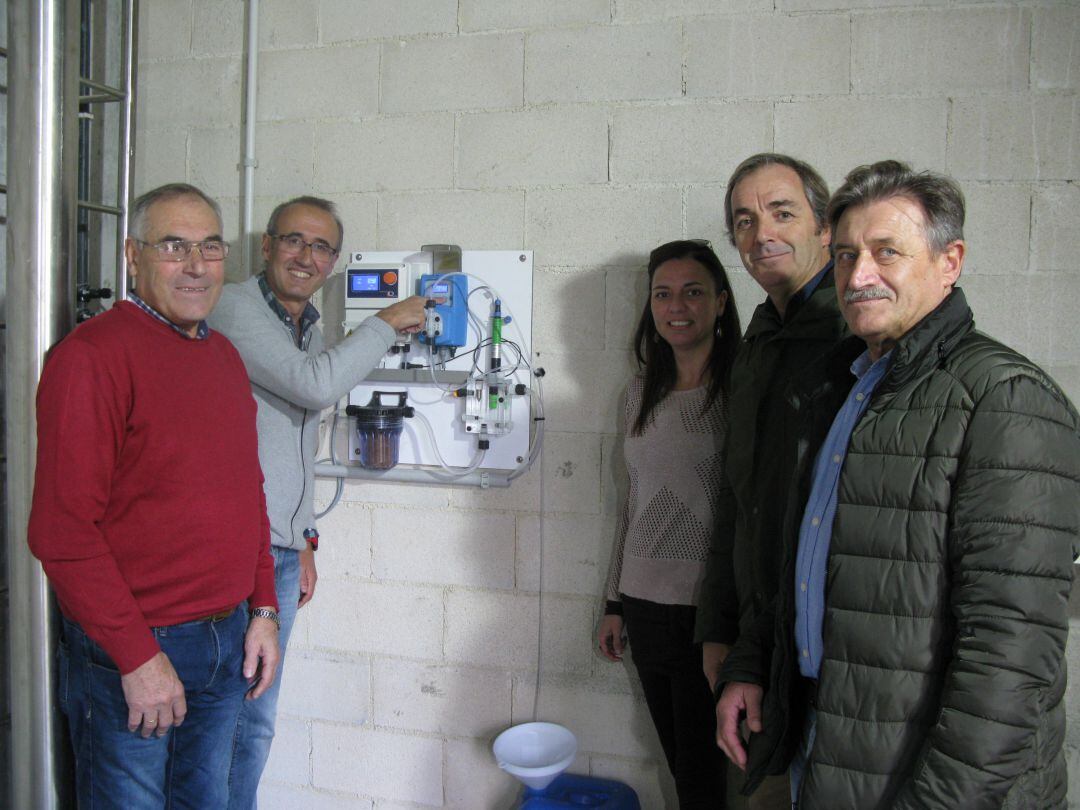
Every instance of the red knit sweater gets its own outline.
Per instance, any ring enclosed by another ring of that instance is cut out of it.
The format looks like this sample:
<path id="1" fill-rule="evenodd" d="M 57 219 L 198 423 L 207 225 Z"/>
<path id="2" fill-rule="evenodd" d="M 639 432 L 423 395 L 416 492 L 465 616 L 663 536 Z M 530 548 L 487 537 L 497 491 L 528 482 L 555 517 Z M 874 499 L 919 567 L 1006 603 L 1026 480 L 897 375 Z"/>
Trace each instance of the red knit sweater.
<path id="1" fill-rule="evenodd" d="M 29 547 L 41 561 L 65 613 L 102 647 L 126 674 L 160 651 L 149 628 L 194 620 L 251 599 L 252 605 L 276 605 L 273 565 L 257 449 L 256 408 L 242 361 L 230 342 L 213 331 L 206 340 L 189 340 L 128 302 L 119 302 L 109 311 L 80 326 L 51 350 L 37 393 L 38 441 L 35 487 L 28 531 Z"/>

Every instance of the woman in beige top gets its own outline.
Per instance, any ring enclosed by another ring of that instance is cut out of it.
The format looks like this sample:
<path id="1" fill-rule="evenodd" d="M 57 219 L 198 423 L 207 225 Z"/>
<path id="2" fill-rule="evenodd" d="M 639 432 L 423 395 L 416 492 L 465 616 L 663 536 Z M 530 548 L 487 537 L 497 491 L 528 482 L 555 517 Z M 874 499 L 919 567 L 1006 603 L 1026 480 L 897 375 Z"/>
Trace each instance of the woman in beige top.
<path id="1" fill-rule="evenodd" d="M 648 267 L 650 293 L 635 334 L 635 351 L 642 369 L 629 383 L 626 400 L 624 451 L 630 488 L 619 522 L 607 589 L 607 605 L 598 632 L 599 651 L 611 661 L 620 661 L 626 641 L 632 645 L 634 663 L 677 790 L 681 810 L 725 808 L 725 762 L 715 742 L 715 716 L 712 697 L 701 667 L 701 646 L 693 642 L 695 610 L 717 511 L 728 500 L 722 491 L 722 457 L 726 428 L 726 381 L 742 333 L 724 267 L 707 242 L 684 240 L 661 245 L 651 253 Z"/>

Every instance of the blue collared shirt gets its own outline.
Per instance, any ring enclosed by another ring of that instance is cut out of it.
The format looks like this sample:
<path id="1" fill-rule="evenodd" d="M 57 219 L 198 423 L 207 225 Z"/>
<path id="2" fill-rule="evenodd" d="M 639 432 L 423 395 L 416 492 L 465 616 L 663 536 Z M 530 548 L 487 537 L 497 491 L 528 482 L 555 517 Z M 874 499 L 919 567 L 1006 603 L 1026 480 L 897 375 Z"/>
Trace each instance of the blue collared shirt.
<path id="1" fill-rule="evenodd" d="M 304 338 L 308 331 L 320 318 L 320 313 L 308 300 L 301 314 L 298 331 L 292 317 L 278 300 L 271 289 L 263 272 L 258 277 L 258 284 L 265 301 L 278 318 L 291 330 L 296 340 L 298 347 L 303 348 Z"/>
<path id="2" fill-rule="evenodd" d="M 834 262 L 830 259 L 825 266 L 789 299 L 786 311 L 791 312 L 793 305 L 800 305 L 810 298 L 825 276 L 833 267 Z"/>
<path id="3" fill-rule="evenodd" d="M 199 321 L 197 327 L 195 336 L 193 337 L 185 330 L 170 320 L 154 309 L 133 292 L 128 292 L 128 300 L 144 312 L 156 320 L 169 326 L 174 330 L 189 340 L 203 340 L 207 338 L 210 331 L 206 321 Z"/>
<path id="4" fill-rule="evenodd" d="M 795 575 L 795 640 L 799 654 L 800 671 L 803 676 L 816 679 L 819 674 L 823 650 L 822 628 L 824 615 L 826 579 L 830 542 L 837 504 L 840 475 L 853 431 L 869 404 L 873 392 L 888 370 L 891 352 L 873 362 L 867 350 L 852 363 L 851 371 L 858 379 L 835 418 L 814 463 L 812 486 L 800 527 Z"/>

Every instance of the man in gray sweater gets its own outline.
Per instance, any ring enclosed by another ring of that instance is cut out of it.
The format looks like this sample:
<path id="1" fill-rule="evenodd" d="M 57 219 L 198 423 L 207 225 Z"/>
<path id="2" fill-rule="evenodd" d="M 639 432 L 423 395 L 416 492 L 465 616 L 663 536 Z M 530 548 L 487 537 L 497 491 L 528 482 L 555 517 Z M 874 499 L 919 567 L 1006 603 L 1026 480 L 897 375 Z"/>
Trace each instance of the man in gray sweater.
<path id="1" fill-rule="evenodd" d="M 342 245 L 343 226 L 331 201 L 307 196 L 289 200 L 274 208 L 262 239 L 264 272 L 238 284 L 227 286 L 208 323 L 229 338 L 243 358 L 258 408 L 257 419 L 260 461 L 264 475 L 281 624 L 280 646 L 283 659 L 297 609 L 312 599 L 317 578 L 314 556 L 318 541 L 313 508 L 314 466 L 321 411 L 334 404 L 370 372 L 394 342 L 397 332 L 416 332 L 425 321 L 424 300 L 416 295 L 386 308 L 364 322 L 337 346 L 326 350 L 317 322 L 319 314 L 310 300 L 330 276 Z M 256 808 L 256 792 L 274 734 L 280 676 L 260 700 L 246 702 L 238 725 L 229 778 L 229 810 Z"/>

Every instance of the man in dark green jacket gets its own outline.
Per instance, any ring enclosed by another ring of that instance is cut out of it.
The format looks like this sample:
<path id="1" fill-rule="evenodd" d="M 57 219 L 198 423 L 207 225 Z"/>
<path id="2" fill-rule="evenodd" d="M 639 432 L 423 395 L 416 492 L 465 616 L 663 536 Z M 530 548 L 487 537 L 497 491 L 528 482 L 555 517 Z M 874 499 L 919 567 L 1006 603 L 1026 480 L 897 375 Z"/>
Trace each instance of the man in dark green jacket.
<path id="1" fill-rule="evenodd" d="M 751 656 L 727 658 L 719 735 L 729 757 L 747 760 L 736 726 L 741 704 L 759 703 L 760 719 L 749 743 L 748 784 L 791 761 L 792 784 L 800 810 L 886 807 L 901 810 L 1067 807 L 1064 753 L 1064 660 L 1073 560 L 1080 551 L 1080 417 L 1055 383 L 1029 360 L 975 330 L 972 316 L 957 282 L 965 256 L 963 196 L 953 180 L 888 161 L 854 170 L 829 204 L 837 288 L 852 338 L 794 384 L 788 397 L 795 419 L 796 470 L 790 507 L 785 510 L 785 548 L 769 669 Z"/>
<path id="2" fill-rule="evenodd" d="M 703 643 L 704 671 L 714 689 L 724 656 L 739 636 L 740 614 L 745 632 L 753 636 L 759 624 L 772 630 L 771 605 L 777 589 L 780 528 L 777 498 L 787 490 L 789 452 L 784 448 L 780 426 L 785 413 L 783 393 L 794 374 L 830 350 L 844 334 L 844 324 L 838 310 L 829 253 L 829 230 L 824 213 L 829 190 L 812 166 L 786 155 L 767 153 L 752 156 L 739 164 L 728 183 L 725 205 L 726 229 L 748 272 L 767 293 L 767 299 L 757 307 L 734 362 L 730 388 L 728 445 L 724 468 L 734 498 L 729 508 L 720 510 L 698 608 L 696 639 Z M 777 802 L 761 795 L 756 806 L 786 806 L 787 783 L 776 786 Z"/>

